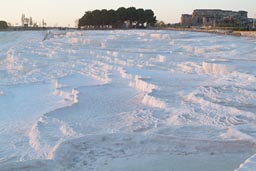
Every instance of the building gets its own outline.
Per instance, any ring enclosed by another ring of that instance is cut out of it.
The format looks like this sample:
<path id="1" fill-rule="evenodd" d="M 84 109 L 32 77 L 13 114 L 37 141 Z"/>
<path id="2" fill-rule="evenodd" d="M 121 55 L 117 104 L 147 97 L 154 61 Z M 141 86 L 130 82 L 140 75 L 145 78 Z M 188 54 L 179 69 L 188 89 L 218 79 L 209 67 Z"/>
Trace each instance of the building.
<path id="1" fill-rule="evenodd" d="M 191 26 L 192 24 L 192 15 L 188 14 L 182 14 L 181 19 L 181 25 L 186 26 Z"/>
<path id="2" fill-rule="evenodd" d="M 188 14 L 183 14 L 181 17 L 181 25 L 184 26 L 191 26 L 210 27 L 215 27 L 219 26 L 228 27 L 232 26 L 232 27 L 236 26 L 243 27 L 247 25 L 249 21 L 248 17 L 247 16 L 248 12 L 246 11 L 232 11 L 228 10 L 210 9 L 197 9 L 193 11 L 192 15 Z"/>

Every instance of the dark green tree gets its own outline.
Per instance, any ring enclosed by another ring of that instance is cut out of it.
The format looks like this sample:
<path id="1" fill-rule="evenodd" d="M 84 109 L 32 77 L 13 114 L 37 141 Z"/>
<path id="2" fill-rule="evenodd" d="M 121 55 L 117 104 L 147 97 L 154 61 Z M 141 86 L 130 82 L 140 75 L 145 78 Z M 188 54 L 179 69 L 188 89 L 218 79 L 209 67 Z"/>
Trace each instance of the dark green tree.
<path id="1" fill-rule="evenodd" d="M 107 24 L 111 25 L 115 24 L 117 16 L 116 15 L 116 11 L 112 9 L 108 11 L 108 15 L 107 13 L 109 23 Z"/>
<path id="2" fill-rule="evenodd" d="M 117 9 L 116 13 L 117 21 L 122 22 L 122 23 L 127 20 L 127 13 L 126 8 L 122 7 L 118 8 L 120 9 Z"/>
<path id="3" fill-rule="evenodd" d="M 0 29 L 7 29 L 8 27 L 8 25 L 6 21 L 0 21 Z"/>
<path id="4" fill-rule="evenodd" d="M 144 11 L 145 19 L 146 19 L 146 23 L 150 24 L 152 27 L 156 22 L 156 17 L 154 16 L 154 12 L 152 10 L 148 9 Z"/>
<path id="5" fill-rule="evenodd" d="M 126 9 L 127 13 L 126 11 L 127 19 L 133 22 L 138 20 L 137 16 L 137 12 L 135 7 L 130 7 Z"/>
<path id="6" fill-rule="evenodd" d="M 96 26 L 98 28 L 101 24 L 102 17 L 101 12 L 100 10 L 95 10 L 93 11 L 92 12 L 92 21 L 91 21 L 93 26 Z"/>
<path id="7" fill-rule="evenodd" d="M 93 20 L 93 16 L 91 11 L 89 11 L 85 12 L 85 14 L 80 20 L 79 18 L 78 25 L 79 27 L 84 26 L 88 26 L 92 25 Z"/>
<path id="8" fill-rule="evenodd" d="M 100 12 L 100 16 L 101 14 L 100 19 L 101 19 L 100 23 L 102 27 L 109 25 L 109 21 L 107 20 L 109 20 L 108 15 L 108 11 L 106 9 L 102 9 Z"/>
<path id="9" fill-rule="evenodd" d="M 136 10 L 137 22 L 138 20 L 137 27 L 139 26 L 143 27 L 144 23 L 146 23 L 146 17 L 144 9 L 140 9 L 142 8 Z"/>
<path id="10" fill-rule="evenodd" d="M 153 26 L 156 22 L 156 18 L 153 11 L 149 9 L 145 10 L 140 8 L 141 9 L 136 9 L 135 7 L 123 8 L 125 7 L 121 7 L 116 10 L 110 9 L 112 10 L 108 10 L 104 9 L 100 10 L 97 9 L 93 11 L 87 11 L 82 18 L 79 19 L 79 23 L 78 25 L 79 27 L 92 28 L 96 29 L 99 28 L 110 28 L 108 27 L 115 28 L 123 28 L 125 23 L 129 23 L 128 24 L 130 28 L 135 28 L 143 26 L 146 23 L 151 26 Z"/>

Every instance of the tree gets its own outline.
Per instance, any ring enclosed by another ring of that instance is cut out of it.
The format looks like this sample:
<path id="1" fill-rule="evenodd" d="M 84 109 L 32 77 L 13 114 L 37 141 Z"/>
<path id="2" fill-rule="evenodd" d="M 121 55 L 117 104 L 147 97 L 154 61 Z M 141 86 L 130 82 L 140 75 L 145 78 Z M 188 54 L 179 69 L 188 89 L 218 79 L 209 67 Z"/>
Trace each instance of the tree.
<path id="1" fill-rule="evenodd" d="M 100 10 L 96 10 L 92 11 L 92 14 L 93 20 L 91 21 L 92 23 L 95 27 L 99 27 L 101 24 L 102 17 L 101 12 Z"/>
<path id="2" fill-rule="evenodd" d="M 144 13 L 145 13 L 144 10 L 145 9 L 137 9 L 136 12 L 136 14 L 138 22 L 137 24 L 140 25 L 144 25 L 144 24 L 146 21 L 146 17 Z"/>
<path id="3" fill-rule="evenodd" d="M 136 14 L 137 14 L 136 8 L 134 7 L 130 7 L 126 9 L 126 11 L 127 19 L 133 22 L 133 21 L 137 21 L 137 19 L 138 19 Z"/>
<path id="4" fill-rule="evenodd" d="M 100 20 L 100 25 L 103 27 L 108 25 L 109 23 L 108 19 L 109 21 L 108 16 L 108 11 L 106 9 L 102 9 L 100 12 L 101 17 L 100 18 L 101 22 Z"/>
<path id="5" fill-rule="evenodd" d="M 0 29 L 7 29 L 8 27 L 8 25 L 6 21 L 0 21 Z"/>
<path id="6" fill-rule="evenodd" d="M 116 26 L 117 14 L 115 10 L 111 9 L 110 11 L 109 9 L 107 14 L 108 20 L 108 26 L 109 24 L 112 28 L 116 28 Z"/>
<path id="7" fill-rule="evenodd" d="M 117 9 L 116 13 L 117 19 L 116 17 L 117 21 L 123 22 L 122 23 L 127 20 L 127 13 L 126 8 L 122 7 L 118 8 L 120 9 Z"/>
<path id="8" fill-rule="evenodd" d="M 154 12 L 151 10 L 147 9 L 147 11 L 146 9 L 144 13 L 146 21 L 146 22 L 152 26 L 156 23 L 156 17 L 154 16 Z"/>
<path id="9" fill-rule="evenodd" d="M 91 11 L 87 11 L 87 13 L 86 11 L 84 15 L 80 20 L 79 18 L 78 25 L 79 27 L 84 26 L 90 26 L 92 22 L 92 12 Z"/>
<path id="10" fill-rule="evenodd" d="M 155 27 L 163 27 L 167 25 L 162 21 L 156 21 L 155 25 L 157 26 Z"/>
<path id="11" fill-rule="evenodd" d="M 129 26 L 137 28 L 138 26 L 143 28 L 145 23 L 152 26 L 156 23 L 156 18 L 153 11 L 149 9 L 145 10 L 140 8 L 141 9 L 136 9 L 135 7 L 123 8 L 125 7 L 121 7 L 116 10 L 110 9 L 112 10 L 108 10 L 104 9 L 100 10 L 97 9 L 93 11 L 86 11 L 83 17 L 79 19 L 78 23 L 78 27 L 91 28 L 110 28 L 108 27 L 117 28 L 123 28 L 124 23 L 129 23 Z"/>

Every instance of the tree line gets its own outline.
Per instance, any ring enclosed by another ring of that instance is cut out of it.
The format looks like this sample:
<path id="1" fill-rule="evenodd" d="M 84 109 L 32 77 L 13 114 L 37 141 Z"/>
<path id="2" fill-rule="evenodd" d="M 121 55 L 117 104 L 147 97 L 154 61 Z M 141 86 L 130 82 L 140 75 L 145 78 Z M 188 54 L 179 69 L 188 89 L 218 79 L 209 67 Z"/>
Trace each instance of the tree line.
<path id="1" fill-rule="evenodd" d="M 93 29 L 102 28 L 138 28 L 142 27 L 153 26 L 156 22 L 156 18 L 154 12 L 150 9 L 146 9 L 146 10 L 141 8 L 137 9 L 134 7 L 124 8 L 126 7 L 121 7 L 116 10 L 111 9 L 109 10 L 104 9 L 100 10 L 97 9 L 92 11 L 86 11 L 83 17 L 79 19 L 78 24 L 79 28 L 83 27 L 86 28 L 95 28 Z"/>

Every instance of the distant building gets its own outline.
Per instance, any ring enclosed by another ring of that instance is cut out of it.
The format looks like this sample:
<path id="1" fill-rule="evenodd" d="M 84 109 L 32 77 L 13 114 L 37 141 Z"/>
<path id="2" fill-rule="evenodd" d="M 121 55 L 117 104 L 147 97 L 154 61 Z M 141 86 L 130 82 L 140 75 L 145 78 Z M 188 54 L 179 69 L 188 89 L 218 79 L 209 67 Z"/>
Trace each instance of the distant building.
<path id="1" fill-rule="evenodd" d="M 247 21 L 248 25 L 248 26 L 250 30 L 255 30 L 255 19 L 253 18 L 248 18 L 248 23 Z"/>
<path id="2" fill-rule="evenodd" d="M 196 26 L 207 27 L 226 26 L 245 26 L 248 24 L 249 20 L 247 16 L 248 12 L 246 11 L 231 11 L 227 10 L 211 9 L 197 9 L 193 11 L 192 15 L 188 14 L 183 14 L 181 17 L 181 25 L 184 26 Z"/>
<path id="3" fill-rule="evenodd" d="M 181 25 L 186 26 L 191 26 L 192 24 L 192 15 L 188 14 L 182 14 L 181 19 Z"/>

